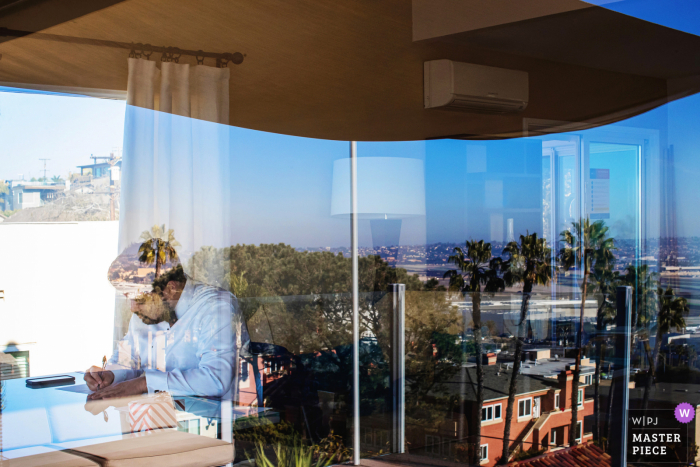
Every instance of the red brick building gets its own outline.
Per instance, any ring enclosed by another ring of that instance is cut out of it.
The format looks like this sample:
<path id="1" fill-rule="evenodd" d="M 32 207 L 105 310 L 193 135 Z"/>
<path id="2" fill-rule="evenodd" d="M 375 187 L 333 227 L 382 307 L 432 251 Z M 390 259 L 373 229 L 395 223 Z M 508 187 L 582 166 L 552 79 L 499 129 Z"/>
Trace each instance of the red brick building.
<path id="1" fill-rule="evenodd" d="M 476 401 L 476 369 L 471 367 L 453 378 L 450 385 L 453 392 L 460 391 L 463 407 L 454 411 L 452 420 L 446 421 L 437 432 L 431 434 L 416 428 L 407 427 L 410 446 L 425 446 L 426 453 L 455 458 L 454 448 L 474 442 L 470 435 L 475 429 L 475 423 L 481 421 L 481 466 L 494 466 L 501 457 L 509 386 L 511 372 L 496 364 L 484 365 L 484 400 L 480 418 Z M 518 375 L 518 388 L 512 417 L 510 443 L 511 457 L 521 451 L 543 449 L 547 452 L 568 447 L 569 432 L 571 419 L 573 371 L 564 369 L 555 377 Z M 592 440 L 592 434 L 587 432 L 584 422 L 585 417 L 593 414 L 594 400 L 585 398 L 585 380 L 582 376 L 578 393 L 573 400 L 578 402 L 579 443 Z M 438 441 L 441 446 L 436 448 Z"/>

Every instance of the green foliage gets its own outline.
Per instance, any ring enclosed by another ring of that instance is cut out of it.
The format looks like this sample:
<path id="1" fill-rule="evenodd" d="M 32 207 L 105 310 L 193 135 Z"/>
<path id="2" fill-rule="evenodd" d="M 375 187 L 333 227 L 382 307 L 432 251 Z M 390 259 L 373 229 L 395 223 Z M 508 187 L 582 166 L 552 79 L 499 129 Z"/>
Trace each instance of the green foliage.
<path id="1" fill-rule="evenodd" d="M 9 217 L 18 212 L 20 210 L 6 210 L 1 213 L 6 217 Z"/>
<path id="2" fill-rule="evenodd" d="M 523 293 L 531 293 L 533 285 L 548 285 L 553 278 L 557 267 L 551 256 L 551 250 L 548 246 L 545 238 L 538 238 L 537 233 L 521 235 L 518 242 L 514 241 L 508 243 L 502 253 L 507 256 L 507 260 L 503 263 L 504 272 L 503 277 L 507 286 L 512 286 L 518 284 L 523 284 Z"/>
<path id="3" fill-rule="evenodd" d="M 54 183 L 60 183 L 64 181 L 60 176 L 56 175 L 51 178 L 51 181 Z"/>
<path id="4" fill-rule="evenodd" d="M 32 182 L 37 182 L 38 180 L 34 177 L 33 177 L 29 180 Z"/>
<path id="5" fill-rule="evenodd" d="M 657 309 L 658 301 L 657 291 L 658 285 L 658 273 L 651 271 L 648 265 L 639 265 L 641 266 L 628 265 L 623 275 L 619 277 L 620 284 L 633 287 L 633 293 L 636 299 L 632 301 L 632 323 L 636 325 L 639 329 L 647 328 L 655 314 Z"/>
<path id="6" fill-rule="evenodd" d="M 280 444 L 274 445 L 274 458 L 271 458 L 266 451 L 264 443 L 260 442 L 255 445 L 256 453 L 255 460 L 256 466 L 265 467 L 325 467 L 336 463 L 335 458 L 327 453 L 316 453 L 314 446 L 305 446 L 300 442 L 291 446 L 287 446 Z"/>
<path id="7" fill-rule="evenodd" d="M 657 337 L 670 332 L 672 328 L 681 329 L 686 326 L 684 315 L 689 314 L 689 306 L 686 298 L 676 296 L 673 289 L 670 287 L 664 289 L 658 286 L 657 293 L 659 305 L 658 306 L 659 311 L 657 317 L 656 325 L 657 333 Z"/>
<path id="8" fill-rule="evenodd" d="M 454 247 L 454 254 L 448 258 L 448 262 L 455 264 L 459 269 L 455 270 L 449 270 L 443 276 L 449 279 L 450 290 L 456 290 L 464 292 L 482 292 L 482 285 L 485 292 L 496 292 L 504 289 L 505 284 L 499 273 L 502 261 L 499 257 L 492 257 L 491 244 L 481 241 L 466 241 L 466 248 Z"/>
<path id="9" fill-rule="evenodd" d="M 350 451 L 343 442 L 342 438 L 331 431 L 327 437 L 320 440 L 318 444 L 305 445 L 299 432 L 290 424 L 283 421 L 279 423 L 257 423 L 253 422 L 253 427 L 237 432 L 237 439 L 243 441 L 250 441 L 254 443 L 255 449 L 254 456 L 246 452 L 249 461 L 255 460 L 257 466 L 274 467 L 325 467 L 332 464 L 342 463 L 350 457 Z M 272 446 L 274 456 L 270 456 L 268 446 Z"/>
<path id="10" fill-rule="evenodd" d="M 590 273 L 594 265 L 600 268 L 605 268 L 614 263 L 614 239 L 607 236 L 609 229 L 601 219 L 591 223 L 589 217 L 577 222 L 573 222 L 571 229 L 563 231 L 560 235 L 563 247 L 560 251 L 560 261 L 563 269 L 567 271 L 575 266 L 580 267 L 586 273 Z"/>

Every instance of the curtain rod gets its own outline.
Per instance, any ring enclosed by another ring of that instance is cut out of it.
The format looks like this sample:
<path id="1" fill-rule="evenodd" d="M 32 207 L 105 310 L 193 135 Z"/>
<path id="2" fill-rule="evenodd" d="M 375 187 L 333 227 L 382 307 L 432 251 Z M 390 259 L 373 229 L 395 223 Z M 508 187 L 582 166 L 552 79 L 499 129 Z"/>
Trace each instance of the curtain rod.
<path id="1" fill-rule="evenodd" d="M 86 38 L 16 30 L 0 27 L 0 37 L 25 37 L 29 36 L 34 39 L 79 44 L 100 46 L 130 50 L 129 56 L 137 58 L 144 57 L 148 60 L 153 52 L 162 53 L 161 61 L 172 61 L 177 63 L 182 55 L 193 56 L 197 59 L 198 64 L 202 64 L 205 58 L 215 58 L 217 67 L 226 67 L 229 62 L 237 65 L 243 62 L 245 55 L 239 52 L 231 53 L 219 53 L 189 50 L 172 47 L 163 47 L 140 43 L 132 43 Z"/>

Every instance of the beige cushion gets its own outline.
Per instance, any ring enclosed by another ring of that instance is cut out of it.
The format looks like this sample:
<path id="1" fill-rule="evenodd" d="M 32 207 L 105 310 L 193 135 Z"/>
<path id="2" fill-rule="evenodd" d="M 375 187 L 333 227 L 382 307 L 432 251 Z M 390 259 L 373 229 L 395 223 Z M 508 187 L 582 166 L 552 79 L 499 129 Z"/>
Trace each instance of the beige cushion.
<path id="1" fill-rule="evenodd" d="M 135 434 L 125 435 L 126 439 L 72 449 L 72 454 L 81 455 L 96 462 L 105 467 L 119 467 L 123 466 L 136 467 L 149 467 L 166 466 L 171 467 L 188 466 L 216 466 L 233 462 L 234 456 L 234 449 L 232 444 L 221 440 L 172 430 L 161 430 L 140 436 Z"/>
<path id="2" fill-rule="evenodd" d="M 3 467 L 38 467 L 42 466 L 53 467 L 94 467 L 98 464 L 90 460 L 67 453 L 59 451 L 55 451 L 10 459 L 2 460 Z"/>

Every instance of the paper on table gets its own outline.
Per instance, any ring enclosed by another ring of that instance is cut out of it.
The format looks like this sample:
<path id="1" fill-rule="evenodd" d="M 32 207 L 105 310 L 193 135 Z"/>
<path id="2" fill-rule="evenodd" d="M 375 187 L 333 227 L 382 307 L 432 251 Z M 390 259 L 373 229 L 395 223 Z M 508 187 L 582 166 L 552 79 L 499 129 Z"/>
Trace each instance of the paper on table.
<path id="1" fill-rule="evenodd" d="M 83 394 L 91 394 L 93 393 L 86 384 L 81 384 L 83 385 L 72 385 L 68 386 L 58 387 L 56 389 L 69 392 L 73 392 Z"/>

